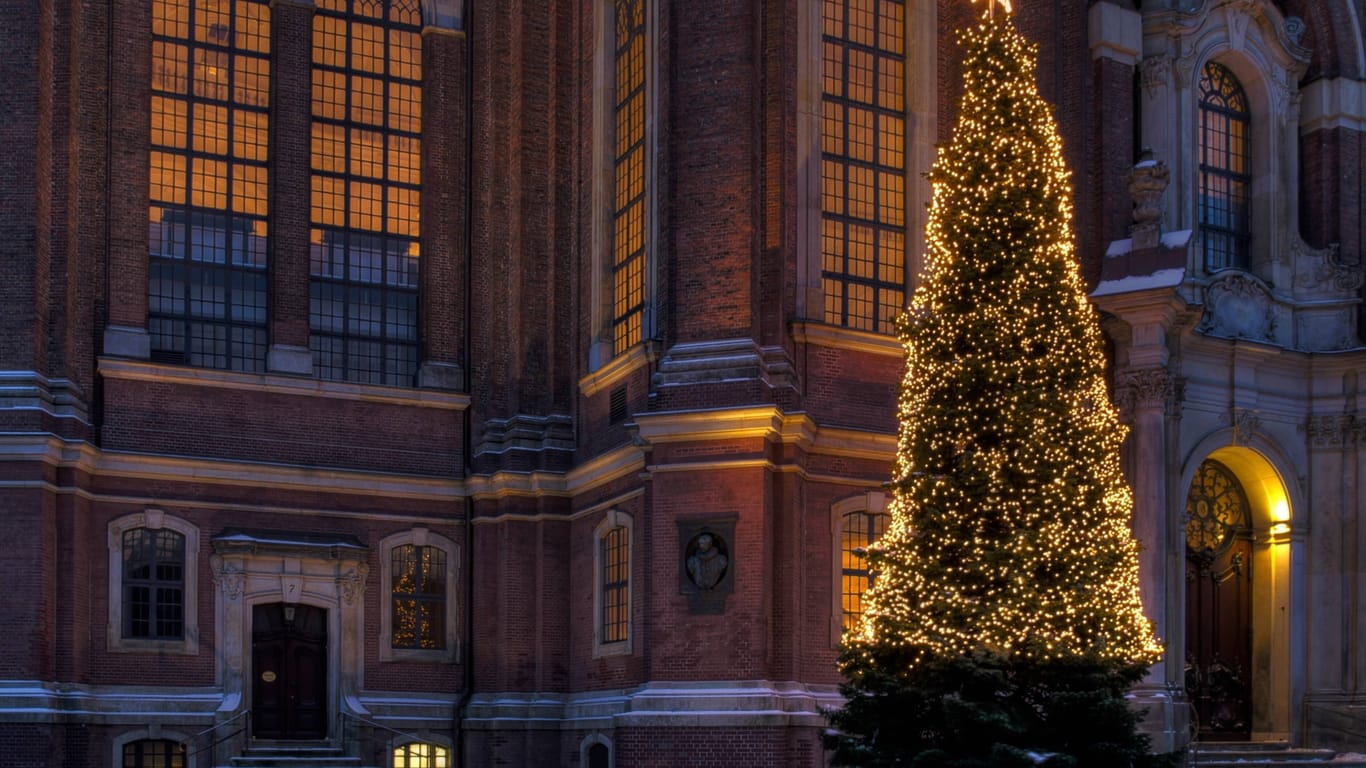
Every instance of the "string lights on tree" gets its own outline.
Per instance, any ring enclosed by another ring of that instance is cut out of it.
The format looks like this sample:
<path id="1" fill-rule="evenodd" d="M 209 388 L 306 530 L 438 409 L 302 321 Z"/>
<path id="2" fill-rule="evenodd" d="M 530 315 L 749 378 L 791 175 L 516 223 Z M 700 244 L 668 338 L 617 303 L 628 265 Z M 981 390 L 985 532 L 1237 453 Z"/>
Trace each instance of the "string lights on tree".
<path id="1" fill-rule="evenodd" d="M 1076 264 L 1069 175 L 1051 110 L 1035 86 L 1036 51 L 1011 24 L 1009 0 L 989 0 L 977 26 L 962 32 L 965 85 L 952 140 L 941 148 L 933 168 L 926 269 L 899 327 L 908 361 L 899 403 L 900 432 L 888 531 L 868 556 L 878 575 L 840 658 L 848 704 L 832 716 L 836 765 L 1014 765 L 1105 766 L 1143 763 L 1148 751 L 1123 696 L 1161 652 L 1139 596 L 1138 547 L 1131 530 L 1132 496 L 1119 467 L 1124 428 L 1108 398 L 1102 340 Z"/>
<path id="2" fill-rule="evenodd" d="M 1013 10 L 1010 0 L 983 0 L 985 7 L 985 14 L 989 20 L 994 17 L 996 5 L 1000 5 L 1005 14 L 1011 14 Z M 979 0 L 971 0 L 975 5 Z"/>

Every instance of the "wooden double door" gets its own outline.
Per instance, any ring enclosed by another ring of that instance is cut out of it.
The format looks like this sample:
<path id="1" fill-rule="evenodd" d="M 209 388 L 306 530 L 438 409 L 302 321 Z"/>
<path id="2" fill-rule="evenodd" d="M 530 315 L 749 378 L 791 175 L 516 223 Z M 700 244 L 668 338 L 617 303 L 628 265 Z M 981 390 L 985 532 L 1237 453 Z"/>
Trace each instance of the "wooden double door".
<path id="1" fill-rule="evenodd" d="M 1234 474 L 1217 461 L 1207 460 L 1199 469 L 1187 498 L 1186 599 L 1186 643 L 1185 682 L 1198 721 L 1199 737 L 1205 740 L 1247 740 L 1251 730 L 1251 644 L 1252 546 L 1248 502 Z"/>
<path id="2" fill-rule="evenodd" d="M 253 663 L 252 702 L 252 733 L 255 738 L 289 740 L 326 738 L 328 722 L 328 694 L 327 611 L 321 608 L 299 604 L 274 603 L 253 605 L 252 654 Z"/>

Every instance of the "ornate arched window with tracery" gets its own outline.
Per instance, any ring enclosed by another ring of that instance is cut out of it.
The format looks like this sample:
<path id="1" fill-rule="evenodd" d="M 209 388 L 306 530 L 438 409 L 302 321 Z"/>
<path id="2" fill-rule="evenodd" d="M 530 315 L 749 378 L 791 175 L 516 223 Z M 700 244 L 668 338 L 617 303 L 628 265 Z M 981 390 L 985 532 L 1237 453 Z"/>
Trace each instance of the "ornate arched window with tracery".
<path id="1" fill-rule="evenodd" d="M 1248 267 L 1248 244 L 1250 239 L 1249 196 L 1251 181 L 1250 139 L 1251 115 L 1246 94 L 1241 84 L 1228 68 L 1215 62 L 1207 62 L 1202 71 L 1199 84 L 1200 171 L 1199 215 L 1205 267 L 1209 272 L 1232 267 L 1244 268 Z"/>

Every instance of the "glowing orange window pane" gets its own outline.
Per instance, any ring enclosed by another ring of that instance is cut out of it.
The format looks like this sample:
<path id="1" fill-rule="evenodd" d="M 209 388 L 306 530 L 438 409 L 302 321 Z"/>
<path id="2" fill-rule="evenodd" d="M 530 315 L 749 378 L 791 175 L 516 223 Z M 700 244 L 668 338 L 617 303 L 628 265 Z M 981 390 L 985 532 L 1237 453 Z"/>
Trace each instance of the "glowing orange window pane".
<path id="1" fill-rule="evenodd" d="M 185 200 L 187 159 L 182 155 L 153 151 L 150 156 L 151 177 L 150 200 L 167 204 L 184 204 Z"/>
<path id="2" fill-rule="evenodd" d="M 228 132 L 227 117 L 228 111 L 225 107 L 202 103 L 195 103 L 193 113 L 192 131 L 194 136 L 193 147 L 196 151 L 214 154 L 226 154 L 228 146 Z"/>
<path id="3" fill-rule="evenodd" d="M 189 4 L 188 0 L 155 0 L 152 4 L 153 34 L 157 36 L 172 37 L 184 37 L 188 35 Z"/>
<path id="4" fill-rule="evenodd" d="M 187 132 L 187 104 L 181 100 L 153 95 L 151 115 L 151 143 L 155 146 L 182 149 L 186 148 Z"/>
<path id="5" fill-rule="evenodd" d="M 821 199 L 822 219 L 848 223 L 842 230 L 822 227 L 822 284 L 826 293 L 826 321 L 886 333 L 892 330 L 887 304 L 901 302 L 904 295 L 904 244 L 905 224 L 905 159 L 906 17 L 904 0 L 826 0 L 823 5 L 823 104 L 821 126 L 822 178 Z"/>

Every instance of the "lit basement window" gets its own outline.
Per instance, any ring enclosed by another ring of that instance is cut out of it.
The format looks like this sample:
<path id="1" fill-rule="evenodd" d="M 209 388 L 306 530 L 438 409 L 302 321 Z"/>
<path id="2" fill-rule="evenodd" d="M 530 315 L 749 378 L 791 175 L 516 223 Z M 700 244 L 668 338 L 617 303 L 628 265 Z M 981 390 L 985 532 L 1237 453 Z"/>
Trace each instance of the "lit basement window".
<path id="1" fill-rule="evenodd" d="M 449 768 L 449 751 L 444 747 L 435 744 L 419 743 L 409 743 L 394 749 L 393 768 Z"/>

